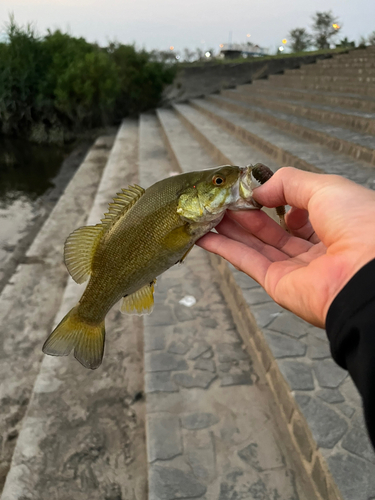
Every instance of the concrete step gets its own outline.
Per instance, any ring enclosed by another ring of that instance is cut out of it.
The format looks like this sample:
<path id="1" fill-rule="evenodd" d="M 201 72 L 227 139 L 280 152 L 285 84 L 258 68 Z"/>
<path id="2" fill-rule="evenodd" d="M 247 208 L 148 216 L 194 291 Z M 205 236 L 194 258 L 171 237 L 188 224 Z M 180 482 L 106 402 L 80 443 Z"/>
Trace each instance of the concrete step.
<path id="1" fill-rule="evenodd" d="M 234 137 L 246 143 L 253 144 L 264 152 L 268 151 L 270 157 L 275 158 L 275 152 L 280 151 L 279 158 L 295 159 L 295 163 L 281 160 L 280 165 L 302 166 L 306 170 L 342 175 L 358 183 L 371 188 L 375 187 L 375 170 L 368 167 L 366 163 L 352 160 L 345 155 L 334 153 L 329 148 L 312 143 L 306 139 L 298 138 L 260 121 L 250 120 L 242 115 L 217 106 L 205 98 L 205 100 L 192 100 L 191 104 L 197 110 Z M 179 113 L 183 113 L 185 120 L 190 116 L 191 127 L 198 123 L 199 117 L 187 106 L 177 105 L 175 107 Z M 211 130 L 207 122 L 202 132 Z M 269 149 L 263 148 L 264 142 L 271 145 Z"/>
<path id="2" fill-rule="evenodd" d="M 338 60 L 334 59 L 324 60 L 319 60 L 315 63 L 317 68 L 324 68 L 328 69 L 333 68 L 337 69 L 339 68 L 345 69 L 349 68 L 358 69 L 364 69 L 368 68 L 371 69 L 375 67 L 375 58 L 370 58 L 364 62 L 358 62 L 351 60 Z M 305 68 L 306 66 L 302 66 Z"/>
<path id="3" fill-rule="evenodd" d="M 254 153 L 248 149 L 250 145 L 268 157 L 267 163 L 271 168 L 286 164 L 310 171 L 321 172 L 321 170 L 301 157 L 294 156 L 289 150 L 284 147 L 286 136 L 275 129 L 273 129 L 260 122 L 253 122 L 246 129 L 228 120 L 222 115 L 211 113 L 211 107 L 206 101 L 192 100 L 193 107 L 186 105 L 173 105 L 175 109 L 188 129 L 198 138 L 199 142 L 215 155 L 218 164 L 232 163 L 241 165 L 245 165 L 253 162 Z M 254 157 L 259 158 L 258 151 Z M 202 112 L 208 116 L 202 116 Z"/>
<path id="4" fill-rule="evenodd" d="M 348 56 L 348 60 L 359 61 L 364 61 L 373 60 L 375 56 L 375 52 L 373 46 L 369 47 L 368 46 L 367 49 L 355 52 L 353 51 L 349 52 Z"/>
<path id="5" fill-rule="evenodd" d="M 175 266 L 159 278 L 155 296 L 156 304 L 154 313 L 144 319 L 148 459 L 149 463 L 149 499 L 158 500 L 169 498 L 203 498 L 209 500 L 232 497 L 255 498 L 259 490 L 267 497 L 271 495 L 284 500 L 317 498 L 311 481 L 301 467 L 282 422 L 278 420 L 274 401 L 264 376 L 252 353 L 246 351 L 221 293 L 218 282 L 221 278 L 211 263 L 209 255 L 198 248 L 194 248 L 183 265 Z M 206 153 L 196 138 L 185 129 L 177 114 L 170 110 L 157 110 L 168 152 L 173 151 L 172 169 L 178 166 L 184 171 L 217 165 L 210 151 Z M 148 180 L 149 163 L 140 161 L 140 177 Z M 184 297 L 192 297 L 196 302 L 189 307 L 183 303 Z M 251 463 L 252 450 L 256 452 L 258 467 Z M 241 144 L 237 159 L 244 153 Z M 160 179 L 166 173 L 160 169 Z M 174 494 L 168 494 L 173 489 Z"/>
<path id="6" fill-rule="evenodd" d="M 367 500 L 373 495 L 374 487 L 371 477 L 375 470 L 375 456 L 367 436 L 363 419 L 360 398 L 352 382 L 344 371 L 337 367 L 331 359 L 326 334 L 322 331 L 302 321 L 272 302 L 266 302 L 262 291 L 257 284 L 218 257 L 211 255 L 211 263 L 221 273 L 220 288 L 230 307 L 237 327 L 246 345 L 250 345 L 267 374 L 267 379 L 284 417 L 295 445 L 302 455 L 305 469 L 311 476 L 322 499 L 353 499 L 353 486 L 357 492 L 361 484 L 366 484 L 365 491 L 360 493 L 362 500 Z M 337 154 L 335 173 L 341 173 L 365 185 L 374 184 L 375 179 L 366 178 L 367 169 L 358 164 L 346 165 Z M 316 155 L 325 158 L 328 169 L 334 162 L 332 153 L 325 154 L 321 151 Z M 316 147 L 302 144 L 302 149 L 313 149 L 316 154 Z M 191 113 L 190 118 L 197 124 L 197 118 Z M 195 100 L 195 106 L 204 102 Z M 185 117 L 189 114 L 185 107 Z"/>
<path id="7" fill-rule="evenodd" d="M 269 75 L 274 78 L 269 80 L 269 85 L 295 88 L 310 89 L 338 93 L 362 95 L 374 98 L 375 96 L 375 85 L 365 85 L 363 82 L 347 83 L 336 81 L 329 82 L 317 80 L 315 78 L 293 77 L 289 77 L 286 75 Z M 254 85 L 257 85 L 258 80 L 254 81 Z M 262 81 L 261 85 L 265 85 L 265 81 Z"/>
<path id="8" fill-rule="evenodd" d="M 347 372 L 339 368 L 332 360 L 325 332 L 304 322 L 289 312 L 281 309 L 274 303 L 259 303 L 257 284 L 249 282 L 247 277 L 218 257 L 213 257 L 212 262 L 223 278 L 220 283 L 223 294 L 229 304 L 238 329 L 245 343 L 251 346 L 266 371 L 266 376 L 278 405 L 282 410 L 291 436 L 302 457 L 306 472 L 312 477 L 321 500 L 370 500 L 375 492 L 373 477 L 375 472 L 375 454 L 368 437 L 364 421 L 361 399 Z"/>
<path id="9" fill-rule="evenodd" d="M 202 148 L 197 141 L 193 139 L 182 122 L 173 110 L 165 109 L 157 109 L 157 117 L 159 121 L 163 135 L 164 141 L 175 169 L 179 172 L 182 171 L 184 172 L 210 168 L 217 165 L 215 153 L 212 148 L 208 151 Z"/>
<path id="10" fill-rule="evenodd" d="M 299 136 L 328 147 L 334 151 L 343 153 L 355 159 L 359 159 L 367 163 L 372 166 L 375 166 L 375 140 L 373 136 L 356 133 L 337 127 L 329 125 L 324 125 L 305 118 L 301 118 L 288 114 L 277 111 L 266 110 L 260 107 L 244 103 L 239 104 L 238 102 L 224 97 L 216 96 L 211 96 L 207 98 L 218 106 L 244 115 L 253 119 L 265 121 L 267 123 Z"/>
<path id="11" fill-rule="evenodd" d="M 333 59 L 334 63 L 339 65 L 352 63 L 355 65 L 365 65 L 374 63 L 375 57 L 373 53 L 367 55 L 359 56 L 355 57 L 357 58 L 351 57 L 346 58 L 348 59 L 340 58 L 341 59 L 335 58 Z"/>
<path id="12" fill-rule="evenodd" d="M 348 51 L 347 53 L 339 54 L 333 57 L 336 59 L 344 59 L 353 60 L 360 59 L 373 58 L 375 54 L 374 47 L 375 46 L 367 46 L 366 48 L 360 49 L 356 49 Z"/>
<path id="13" fill-rule="evenodd" d="M 44 356 L 35 384 L 31 401 L 21 429 L 1 499 L 6 500 L 36 499 L 41 500 L 59 499 L 92 500 L 114 499 L 147 500 L 147 474 L 144 429 L 143 371 L 142 332 L 142 321 L 137 317 L 124 318 L 117 309 L 113 309 L 106 318 L 107 342 L 102 366 L 94 372 L 83 368 L 72 356 L 59 358 Z M 96 224 L 107 209 L 109 200 L 122 187 L 137 180 L 138 139 L 138 124 L 128 121 L 120 129 L 105 170 L 87 224 Z M 54 324 L 76 303 L 82 293 L 82 288 L 70 279 Z M 68 231 L 57 226 L 53 241 L 61 259 L 63 242 L 70 230 L 82 224 L 83 220 Z M 81 204 L 81 195 L 86 189 L 82 186 L 76 197 L 77 206 L 65 207 L 83 218 L 91 208 Z M 89 193 L 95 171 L 92 164 L 85 181 L 87 195 L 92 203 L 94 192 Z M 39 334 L 36 349 L 40 360 L 42 341 L 54 325 L 50 322 L 47 333 L 44 329 Z M 39 317 L 50 314 L 49 308 L 40 303 L 37 308 Z M 11 399 L 14 389 L 11 385 L 8 390 Z M 53 293 L 53 287 L 48 287 L 48 293 Z M 52 219 L 56 225 L 59 219 Z M 29 385 L 22 381 L 24 388 Z M 27 293 L 28 302 L 31 296 Z"/>
<path id="14" fill-rule="evenodd" d="M 142 165 L 142 169 L 139 169 L 139 182 L 142 187 L 146 188 L 158 181 L 161 177 L 167 177 L 171 171 L 171 161 L 161 140 L 163 136 L 163 131 L 158 122 L 157 118 L 152 114 L 143 114 L 140 121 L 139 128 L 139 165 Z"/>
<path id="15" fill-rule="evenodd" d="M 299 100 L 290 100 L 273 98 L 270 96 L 261 96 L 254 94 L 240 92 L 236 90 L 221 91 L 221 95 L 230 99 L 255 105 L 256 106 L 287 113 L 317 121 L 327 124 L 329 123 L 336 126 L 347 128 L 355 132 L 359 132 L 363 134 L 375 135 L 375 114 L 357 111 L 355 112 L 340 108 L 314 104 Z"/>
<path id="16" fill-rule="evenodd" d="M 285 74 L 286 78 L 293 78 L 297 81 L 305 82 L 310 83 L 325 83 L 323 84 L 335 83 L 339 85 L 355 85 L 362 84 L 366 85 L 370 87 L 374 85 L 375 81 L 375 76 L 355 75 L 357 74 L 347 75 L 343 75 L 340 71 L 335 74 L 305 74 L 299 70 L 289 70 L 296 72 L 291 75 L 290 73 Z M 268 78 L 272 81 L 278 81 L 285 75 L 270 75 Z M 375 85 L 374 88 L 375 91 Z"/>
<path id="17" fill-rule="evenodd" d="M 351 110 L 353 109 L 370 113 L 375 113 L 375 99 L 355 94 L 350 95 L 342 93 L 322 92 L 312 90 L 308 90 L 269 85 L 268 80 L 259 80 L 254 84 L 250 84 L 238 86 L 235 90 L 246 95 L 250 94 L 256 96 L 264 96 L 277 99 L 303 100 L 307 102 L 317 103 L 334 107 L 339 107 Z"/>
<path id="18" fill-rule="evenodd" d="M 62 250 L 66 236 L 77 227 L 84 225 L 113 142 L 113 137 L 104 137 L 98 139 L 90 150 L 29 248 L 22 262 L 2 292 L 0 298 L 0 319 L 2 327 L 0 354 L 0 442 L 0 491 L 2 490 L 25 413 L 27 409 L 35 379 L 39 371 L 42 358 L 41 346 L 51 330 L 55 315 L 57 313 L 66 284 L 67 274 L 63 261 Z"/>
<path id="19" fill-rule="evenodd" d="M 348 66 L 347 68 L 343 67 L 339 67 L 331 66 L 323 67 L 311 64 L 311 65 L 302 66 L 300 69 L 287 70 L 283 73 L 290 76 L 293 75 L 297 75 L 326 76 L 330 76 L 359 77 L 375 77 L 375 65 L 373 68 L 369 68 L 366 64 L 358 68 Z"/>

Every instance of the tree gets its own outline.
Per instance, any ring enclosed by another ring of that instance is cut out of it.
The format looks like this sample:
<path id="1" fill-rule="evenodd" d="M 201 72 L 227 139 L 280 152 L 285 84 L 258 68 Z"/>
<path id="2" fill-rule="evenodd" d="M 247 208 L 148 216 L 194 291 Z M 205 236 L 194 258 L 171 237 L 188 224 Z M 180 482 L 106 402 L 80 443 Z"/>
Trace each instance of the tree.
<path id="1" fill-rule="evenodd" d="M 350 48 L 355 48 L 355 41 L 348 41 L 350 40 L 346 37 L 342 39 L 341 39 L 339 44 L 336 44 L 336 47 L 341 48 L 349 49 Z"/>
<path id="2" fill-rule="evenodd" d="M 358 48 L 362 49 L 366 48 L 368 40 L 363 36 L 361 36 L 358 44 Z"/>
<path id="3" fill-rule="evenodd" d="M 313 37 L 314 43 L 318 49 L 325 49 L 330 48 L 330 44 L 333 39 L 339 32 L 341 28 L 340 28 L 335 17 L 330 10 L 327 12 L 317 12 L 313 17 L 313 24 L 312 28 L 314 33 Z"/>
<path id="4" fill-rule="evenodd" d="M 191 51 L 189 48 L 185 48 L 184 51 L 184 60 L 188 62 L 190 62 L 194 60 L 196 53 L 195 51 Z"/>
<path id="5" fill-rule="evenodd" d="M 369 35 L 368 39 L 368 43 L 371 45 L 375 45 L 375 31 L 374 31 Z"/>
<path id="6" fill-rule="evenodd" d="M 312 42 L 311 35 L 307 33 L 306 28 L 295 28 L 289 32 L 289 38 L 291 41 L 291 52 L 300 52 L 304 51 L 309 48 Z"/>
<path id="7" fill-rule="evenodd" d="M 197 60 L 202 60 L 204 57 L 204 51 L 202 49 L 198 47 L 196 50 Z"/>

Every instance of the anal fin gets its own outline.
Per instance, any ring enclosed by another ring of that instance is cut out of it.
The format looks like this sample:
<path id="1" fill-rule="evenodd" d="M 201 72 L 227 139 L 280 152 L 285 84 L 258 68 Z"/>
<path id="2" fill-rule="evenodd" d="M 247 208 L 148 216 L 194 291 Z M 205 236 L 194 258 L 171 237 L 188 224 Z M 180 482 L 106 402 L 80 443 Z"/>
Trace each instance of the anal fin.
<path id="1" fill-rule="evenodd" d="M 120 309 L 122 313 L 132 315 L 140 315 L 149 314 L 152 312 L 154 304 L 154 287 L 156 283 L 156 278 L 151 283 L 146 285 L 132 294 L 124 297 L 121 303 Z"/>

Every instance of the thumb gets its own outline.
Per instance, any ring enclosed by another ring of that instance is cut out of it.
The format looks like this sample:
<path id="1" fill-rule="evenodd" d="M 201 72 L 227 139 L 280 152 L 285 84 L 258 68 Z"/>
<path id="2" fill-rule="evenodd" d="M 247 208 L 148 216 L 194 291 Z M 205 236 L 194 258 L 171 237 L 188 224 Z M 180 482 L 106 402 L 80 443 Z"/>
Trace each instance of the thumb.
<path id="1" fill-rule="evenodd" d="M 263 185 L 254 189 L 253 194 L 254 200 L 266 207 L 276 207 L 282 205 L 288 205 L 307 210 L 311 198 L 318 190 L 330 184 L 340 182 L 338 181 L 351 182 L 336 176 L 307 172 L 291 167 L 285 167 L 280 169 Z"/>

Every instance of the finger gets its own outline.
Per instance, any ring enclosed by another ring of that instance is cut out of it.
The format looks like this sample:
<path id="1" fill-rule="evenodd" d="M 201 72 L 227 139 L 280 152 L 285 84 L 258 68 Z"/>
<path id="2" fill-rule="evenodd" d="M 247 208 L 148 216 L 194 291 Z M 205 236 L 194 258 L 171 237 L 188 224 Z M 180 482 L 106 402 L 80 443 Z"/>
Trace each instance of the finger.
<path id="1" fill-rule="evenodd" d="M 232 240 L 223 235 L 210 232 L 196 242 L 197 245 L 211 252 L 221 256 L 228 261 L 238 269 L 244 272 L 257 281 L 260 285 L 264 286 L 265 278 L 268 269 L 272 262 L 265 256 L 244 244 Z"/>
<path id="2" fill-rule="evenodd" d="M 286 224 L 292 235 L 301 238 L 305 239 L 313 243 L 318 243 L 320 240 L 316 234 L 313 228 L 309 219 L 309 215 L 308 211 L 303 209 L 292 207 L 290 211 L 286 215 Z"/>
<path id="3" fill-rule="evenodd" d="M 239 224 L 229 217 L 225 216 L 221 223 L 216 228 L 217 232 L 231 239 L 244 244 L 265 256 L 272 261 L 284 260 L 290 257 L 285 253 L 272 246 L 266 244 L 250 233 Z"/>
<path id="4" fill-rule="evenodd" d="M 273 246 L 291 257 L 293 257 L 301 253 L 307 252 L 313 244 L 303 239 L 294 236 L 288 233 L 262 211 L 246 211 L 242 212 L 231 212 L 227 215 L 240 224 L 243 228 L 251 233 L 266 244 Z"/>
<path id="5" fill-rule="evenodd" d="M 256 201 L 262 205 L 269 207 L 276 207 L 282 205 L 289 205 L 303 209 L 308 209 L 309 203 L 314 194 L 321 189 L 337 183 L 346 184 L 350 183 L 352 189 L 356 189 L 357 185 L 354 183 L 338 176 L 318 174 L 304 171 L 290 167 L 285 167 L 280 169 L 264 184 L 258 188 L 254 189 L 253 196 Z"/>

